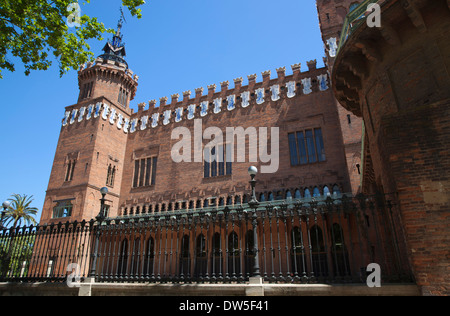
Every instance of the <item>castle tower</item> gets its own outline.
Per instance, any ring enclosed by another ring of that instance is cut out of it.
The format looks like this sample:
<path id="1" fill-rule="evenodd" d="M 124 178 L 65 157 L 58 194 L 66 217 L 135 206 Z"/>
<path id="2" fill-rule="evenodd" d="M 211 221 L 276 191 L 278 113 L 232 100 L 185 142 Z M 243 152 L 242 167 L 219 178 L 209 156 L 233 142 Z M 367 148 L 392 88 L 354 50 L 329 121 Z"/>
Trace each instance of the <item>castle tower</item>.
<path id="1" fill-rule="evenodd" d="M 128 104 L 135 96 L 138 78 L 129 68 L 124 58 L 126 55 L 121 32 L 122 22 L 119 21 L 117 32 L 114 36 L 112 42 L 108 41 L 103 50 L 104 54 L 98 57 L 94 63 L 89 63 L 81 66 L 78 75 L 80 93 L 77 104 L 67 107 L 63 121 L 45 200 L 41 219 L 41 223 L 89 220 L 97 216 L 100 210 L 100 188 L 107 186 L 109 190 L 106 203 L 106 214 L 112 216 L 117 214 L 127 134 L 122 131 L 129 126 L 131 111 Z"/>
<path id="2" fill-rule="evenodd" d="M 365 181 L 376 187 L 382 187 L 385 192 L 395 192 L 399 211 L 390 216 L 400 216 L 400 224 L 396 227 L 398 236 L 405 232 L 409 258 L 417 283 L 424 295 L 450 295 L 449 280 L 450 204 L 450 76 L 450 0 L 391 0 L 380 5 L 381 27 L 372 27 L 367 23 L 361 23 L 351 31 L 336 57 L 335 66 L 332 77 L 334 92 L 342 106 L 364 119 L 366 130 L 365 146 L 370 150 L 372 174 L 364 173 Z"/>
<path id="3" fill-rule="evenodd" d="M 344 22 L 347 15 L 357 7 L 361 1 L 349 0 L 317 0 L 316 4 L 317 8 L 321 32 L 326 54 L 324 61 L 328 68 L 330 77 L 331 76 Z M 336 101 L 336 107 L 338 112 L 347 163 L 348 172 L 353 193 L 355 194 L 360 191 L 361 178 L 360 174 L 362 169 L 361 157 L 362 149 L 362 132 L 363 128 L 362 119 L 352 113 L 344 108 Z"/>

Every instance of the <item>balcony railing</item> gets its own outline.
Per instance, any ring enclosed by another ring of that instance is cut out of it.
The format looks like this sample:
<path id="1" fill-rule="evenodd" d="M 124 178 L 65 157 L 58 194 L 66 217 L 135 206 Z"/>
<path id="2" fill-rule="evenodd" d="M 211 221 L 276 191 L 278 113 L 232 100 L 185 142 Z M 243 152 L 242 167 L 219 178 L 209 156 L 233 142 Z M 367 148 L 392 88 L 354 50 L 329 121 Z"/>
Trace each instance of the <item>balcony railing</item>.
<path id="1" fill-rule="evenodd" d="M 356 29 L 362 24 L 366 22 L 367 14 L 367 9 L 370 4 L 375 3 L 380 5 L 385 2 L 390 0 L 365 0 L 358 6 L 351 11 L 345 18 L 340 38 L 338 47 L 337 52 L 338 53 L 347 40 L 351 33 Z"/>
<path id="2" fill-rule="evenodd" d="M 395 200 L 384 196 L 373 197 L 361 196 L 349 198 L 344 195 L 336 198 L 301 200 L 292 199 L 260 203 L 257 207 L 252 208 L 247 204 L 201 209 L 203 210 L 153 214 L 137 217 L 106 219 L 101 224 L 94 221 L 24 227 L 0 231 L 1 263 L 1 281 L 16 282 L 63 282 L 76 276 L 82 279 L 91 276 L 98 282 L 190 283 L 197 282 L 220 283 L 244 283 L 259 270 L 259 274 L 267 282 L 298 283 L 355 283 L 366 282 L 366 268 L 371 263 L 378 263 L 381 268 L 382 282 L 412 282 L 398 217 Z"/>

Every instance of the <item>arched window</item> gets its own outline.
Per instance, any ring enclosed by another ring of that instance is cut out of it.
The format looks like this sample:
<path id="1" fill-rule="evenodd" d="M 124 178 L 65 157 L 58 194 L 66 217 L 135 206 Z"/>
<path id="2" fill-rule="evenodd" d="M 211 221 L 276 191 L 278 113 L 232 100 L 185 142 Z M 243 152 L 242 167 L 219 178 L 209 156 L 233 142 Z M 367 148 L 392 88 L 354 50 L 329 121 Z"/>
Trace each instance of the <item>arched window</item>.
<path id="1" fill-rule="evenodd" d="M 134 241 L 133 247 L 132 270 L 130 273 L 131 273 L 131 277 L 138 277 L 140 273 L 141 269 L 140 262 L 141 264 L 140 252 L 141 254 L 141 241 L 139 237 L 137 237 Z"/>
<path id="2" fill-rule="evenodd" d="M 127 272 L 128 256 L 128 243 L 127 239 L 124 239 L 121 243 L 118 256 L 118 266 L 117 270 L 119 276 L 124 277 Z"/>
<path id="3" fill-rule="evenodd" d="M 247 277 L 248 277 L 252 276 L 255 257 L 254 246 L 254 235 L 253 230 L 248 230 L 245 236 L 245 247 L 244 251 L 245 256 L 244 260 L 245 266 L 245 272 Z"/>
<path id="4" fill-rule="evenodd" d="M 347 249 L 345 244 L 343 231 L 340 225 L 334 222 L 331 229 L 331 236 L 332 242 L 331 249 L 333 262 L 333 266 L 335 270 L 335 274 L 339 276 L 344 276 L 350 274 L 350 267 Z"/>
<path id="5" fill-rule="evenodd" d="M 326 197 L 330 196 L 331 194 L 329 189 L 328 186 L 324 186 L 323 191 L 323 195 Z"/>
<path id="6" fill-rule="evenodd" d="M 234 231 L 229 234 L 228 239 L 228 266 L 227 275 L 233 279 L 233 278 L 237 277 L 241 270 L 240 269 L 240 259 L 239 242 L 238 235 Z"/>
<path id="7" fill-rule="evenodd" d="M 305 262 L 304 245 L 302 237 L 300 228 L 297 226 L 292 229 L 291 234 L 291 247 L 290 251 L 292 268 L 295 275 L 301 276 L 306 273 L 304 263 Z"/>
<path id="8" fill-rule="evenodd" d="M 288 190 L 287 189 L 285 196 L 286 199 L 292 199 L 292 195 L 290 191 Z"/>
<path id="9" fill-rule="evenodd" d="M 274 199 L 273 192 L 269 192 L 268 197 L 268 201 L 273 201 Z"/>
<path id="10" fill-rule="evenodd" d="M 219 204 L 217 205 L 222 206 L 224 205 L 224 199 L 225 198 L 221 197 L 219 199 Z"/>
<path id="11" fill-rule="evenodd" d="M 231 254 L 239 255 L 239 243 L 238 236 L 236 232 L 233 231 L 229 234 L 228 239 L 228 252 Z"/>
<path id="12" fill-rule="evenodd" d="M 294 198 L 299 199 L 301 198 L 301 194 L 299 189 L 296 189 L 294 194 Z"/>
<path id="13" fill-rule="evenodd" d="M 314 274 L 319 277 L 322 276 L 327 276 L 328 274 L 327 254 L 325 250 L 324 240 L 322 230 L 319 226 L 315 225 L 310 228 L 310 235 L 312 254 L 312 266 Z"/>
<path id="14" fill-rule="evenodd" d="M 108 167 L 107 176 L 106 185 L 109 185 L 111 173 L 112 173 L 112 170 L 111 163 Z"/>
<path id="15" fill-rule="evenodd" d="M 248 203 L 248 197 L 245 193 L 243 196 L 242 202 L 243 204 Z"/>
<path id="16" fill-rule="evenodd" d="M 226 205 L 232 205 L 232 197 L 228 196 Z"/>
<path id="17" fill-rule="evenodd" d="M 304 192 L 304 197 L 307 198 L 311 198 L 311 194 L 309 189 L 307 187 Z"/>
<path id="18" fill-rule="evenodd" d="M 261 193 L 260 196 L 260 202 L 265 202 L 266 201 L 264 193 Z"/>
<path id="19" fill-rule="evenodd" d="M 223 272 L 222 262 L 221 239 L 220 233 L 216 232 L 213 236 L 212 243 L 212 269 L 213 277 L 217 276 L 221 277 Z"/>
<path id="20" fill-rule="evenodd" d="M 320 197 L 321 194 L 320 193 L 319 189 L 316 187 L 313 189 L 313 197 Z"/>
<path id="21" fill-rule="evenodd" d="M 196 241 L 196 257 L 205 257 L 206 255 L 206 242 L 205 237 L 203 234 L 199 234 Z"/>
<path id="22" fill-rule="evenodd" d="M 155 253 L 154 252 L 155 248 L 154 239 L 150 236 L 147 240 L 145 249 L 144 258 L 144 268 L 143 266 L 144 276 L 153 274 L 153 262 Z"/>
<path id="23" fill-rule="evenodd" d="M 189 237 L 188 235 L 184 235 L 181 241 L 180 250 L 180 277 L 183 279 L 186 275 L 190 275 L 189 268 L 190 261 L 189 260 L 190 256 L 189 251 Z"/>
<path id="24" fill-rule="evenodd" d="M 338 185 L 334 185 L 333 188 L 333 195 L 339 195 L 341 193 Z"/>
<path id="25" fill-rule="evenodd" d="M 192 209 L 194 209 L 194 201 L 190 200 L 192 201 L 189 201 L 189 207 L 190 211 Z"/>

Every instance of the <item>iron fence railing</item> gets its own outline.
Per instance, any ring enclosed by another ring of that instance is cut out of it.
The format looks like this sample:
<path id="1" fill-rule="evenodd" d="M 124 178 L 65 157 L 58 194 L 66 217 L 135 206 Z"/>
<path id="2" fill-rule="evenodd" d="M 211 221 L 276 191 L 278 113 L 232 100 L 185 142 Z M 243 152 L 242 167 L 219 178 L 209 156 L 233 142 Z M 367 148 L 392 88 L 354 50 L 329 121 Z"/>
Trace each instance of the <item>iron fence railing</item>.
<path id="1" fill-rule="evenodd" d="M 385 2 L 390 0 L 365 0 L 358 6 L 351 11 L 345 18 L 338 45 L 337 52 L 338 53 L 347 40 L 351 33 L 362 24 L 366 22 L 368 6 L 373 3 L 379 4 L 380 5 Z"/>
<path id="2" fill-rule="evenodd" d="M 144 216 L 109 218 L 100 223 L 94 221 L 24 227 L 0 231 L 1 263 L 1 281 L 18 282 L 48 282 L 65 281 L 75 273 L 82 279 L 89 276 L 95 277 L 97 282 L 173 282 L 180 283 L 203 282 L 245 282 L 252 276 L 259 274 L 268 282 L 311 283 L 325 283 L 342 282 L 357 283 L 366 281 L 366 267 L 371 263 L 379 263 L 383 282 L 408 282 L 412 281 L 400 227 L 396 204 L 385 196 L 373 197 L 361 196 L 349 198 L 345 196 L 323 199 L 295 199 L 265 202 L 252 209 L 248 204 L 201 209 L 203 210 L 150 214 Z"/>

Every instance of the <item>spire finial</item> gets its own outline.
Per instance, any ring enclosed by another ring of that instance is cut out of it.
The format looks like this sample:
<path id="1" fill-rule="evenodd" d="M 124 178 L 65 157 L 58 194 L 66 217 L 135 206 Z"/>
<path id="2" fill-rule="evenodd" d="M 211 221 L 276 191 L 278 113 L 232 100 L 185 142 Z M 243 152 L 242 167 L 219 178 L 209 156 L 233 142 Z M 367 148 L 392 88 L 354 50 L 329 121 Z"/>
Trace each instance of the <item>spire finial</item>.
<path id="1" fill-rule="evenodd" d="M 121 38 L 121 29 L 123 25 L 124 21 L 126 24 L 126 20 L 124 15 L 123 8 L 121 7 L 119 8 L 120 12 L 120 17 L 118 22 L 116 36 L 120 38 Z"/>
<path id="2" fill-rule="evenodd" d="M 99 56 L 105 59 L 121 62 L 126 64 L 124 57 L 126 56 L 125 47 L 125 43 L 122 42 L 122 37 L 121 30 L 124 22 L 126 22 L 124 14 L 122 7 L 120 7 L 120 17 L 119 19 L 116 33 L 113 37 L 112 42 L 108 41 L 108 42 L 103 49 L 104 53 L 103 55 Z"/>

